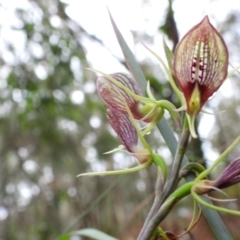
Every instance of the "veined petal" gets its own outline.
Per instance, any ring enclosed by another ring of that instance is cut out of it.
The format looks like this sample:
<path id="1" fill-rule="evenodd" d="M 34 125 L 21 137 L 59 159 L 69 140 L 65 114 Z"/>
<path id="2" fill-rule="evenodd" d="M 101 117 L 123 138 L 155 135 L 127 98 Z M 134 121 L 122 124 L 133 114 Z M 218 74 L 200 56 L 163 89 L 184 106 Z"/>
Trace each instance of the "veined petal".
<path id="1" fill-rule="evenodd" d="M 216 180 L 212 181 L 204 179 L 196 183 L 193 187 L 194 192 L 195 192 L 200 195 L 200 194 L 204 194 L 210 192 L 214 190 L 221 189 L 229 187 L 235 184 L 240 182 L 240 158 L 236 158 L 238 159 L 233 160 L 224 170 Z"/>
<path id="2" fill-rule="evenodd" d="M 186 100 L 188 114 L 197 114 L 203 105 L 214 92 L 217 91 L 227 76 L 228 60 L 228 51 L 223 39 L 215 28 L 211 24 L 207 16 L 203 20 L 189 31 L 183 38 L 177 46 L 174 56 L 174 73 L 177 84 L 182 91 Z M 195 90 L 195 96 L 192 95 Z M 194 102 L 196 97 L 196 103 Z"/>
<path id="3" fill-rule="evenodd" d="M 215 182 L 215 187 L 220 188 L 225 188 L 233 185 L 240 182 L 240 158 L 236 158 L 238 159 L 233 160 L 224 170 L 220 175 L 216 181 Z"/>
<path id="4" fill-rule="evenodd" d="M 138 137 L 137 132 L 135 128 L 131 122 L 129 117 L 128 115 L 123 113 L 120 111 L 113 108 L 108 107 L 107 110 L 107 118 L 110 124 L 114 130 L 117 134 L 121 142 L 126 148 L 129 152 L 133 152 L 136 146 L 138 141 Z"/>
<path id="5" fill-rule="evenodd" d="M 97 87 L 98 93 L 100 96 L 105 102 L 108 105 L 112 108 L 118 109 L 120 111 L 124 113 L 127 113 L 124 101 L 126 102 L 134 117 L 134 118 L 139 119 L 143 118 L 143 115 L 139 113 L 138 108 L 138 106 L 140 103 L 122 89 L 115 84 L 105 76 L 102 76 L 97 79 Z M 134 79 L 127 75 L 123 73 L 116 73 L 109 75 L 112 77 L 130 90 L 137 95 L 142 95 L 140 88 L 138 84 Z"/>

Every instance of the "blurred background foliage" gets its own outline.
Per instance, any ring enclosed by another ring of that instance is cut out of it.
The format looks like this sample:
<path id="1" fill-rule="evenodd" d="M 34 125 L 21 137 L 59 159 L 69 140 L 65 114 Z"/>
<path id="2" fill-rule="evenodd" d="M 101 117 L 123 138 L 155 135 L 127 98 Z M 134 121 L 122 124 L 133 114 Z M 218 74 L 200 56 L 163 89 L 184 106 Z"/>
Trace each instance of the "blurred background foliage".
<path id="1" fill-rule="evenodd" d="M 16 6 L 6 18 L 0 18 L 5 21 L 0 23 L 1 28 L 0 51 L 0 154 L 1 158 L 0 177 L 0 238 L 5 240 L 20 239 L 55 239 L 64 232 L 89 227 L 96 228 L 121 239 L 135 239 L 150 206 L 153 195 L 156 170 L 152 167 L 141 172 L 121 177 L 89 177 L 75 178 L 79 173 L 128 167 L 135 162 L 131 157 L 121 152 L 110 155 L 101 154 L 118 146 L 119 142 L 106 121 L 104 104 L 100 100 L 96 92 L 95 84 L 96 78 L 95 74 L 87 70 L 90 61 L 87 57 L 87 50 L 82 43 L 86 39 L 105 47 L 100 40 L 86 31 L 82 26 L 71 19 L 66 13 L 66 3 L 56 0 L 28 0 L 26 6 Z M 201 138 L 191 143 L 189 152 L 190 160 L 203 162 L 204 158 L 210 160 L 204 152 L 210 149 L 215 155 L 222 151 L 239 133 L 240 95 L 234 90 L 230 97 L 222 98 L 211 107 L 216 111 L 228 110 L 216 116 L 214 127 L 206 138 Z M 171 90 L 164 74 L 157 63 L 146 58 L 140 64 L 156 95 L 159 99 L 164 97 L 180 106 Z M 233 64 L 240 63 L 239 50 L 240 35 L 238 30 L 240 21 L 239 12 L 235 11 L 225 19 L 222 33 L 230 47 L 231 60 Z M 175 219 L 184 219 L 190 221 L 191 211 L 187 206 L 189 199 L 177 206 L 164 223 L 167 230 L 178 231 L 188 227 L 185 223 Z M 165 33 L 174 49 L 179 39 L 171 1 L 169 1 L 164 21 L 155 28 Z M 153 132 L 148 138 L 153 148 L 165 157 L 170 165 L 171 157 L 158 132 Z M 229 194 L 239 200 L 229 206 L 235 208 L 240 208 L 239 186 L 229 189 Z M 115 182 L 116 186 L 101 199 L 92 210 L 88 211 L 96 199 Z M 135 40 L 140 38 L 145 42 L 151 44 L 151 38 L 146 34 L 132 32 Z M 231 82 L 233 90 L 239 89 L 239 74 L 235 74 Z M 7 4 L 0 1 L 0 11 L 8 13 Z M 240 234 L 238 229 L 233 224 L 231 230 L 235 235 Z M 228 160 L 240 155 L 239 147 Z M 227 222 L 240 222 L 232 217 L 228 217 Z M 125 62 L 118 60 L 123 66 Z"/>

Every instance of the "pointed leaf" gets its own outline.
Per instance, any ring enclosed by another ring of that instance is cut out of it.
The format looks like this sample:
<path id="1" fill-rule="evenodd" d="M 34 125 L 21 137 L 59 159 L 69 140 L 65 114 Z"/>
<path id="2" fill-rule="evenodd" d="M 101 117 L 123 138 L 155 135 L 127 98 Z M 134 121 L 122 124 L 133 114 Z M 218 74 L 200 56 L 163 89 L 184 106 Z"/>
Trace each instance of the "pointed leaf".
<path id="1" fill-rule="evenodd" d="M 111 236 L 103 232 L 96 229 L 90 228 L 86 228 L 81 230 L 75 231 L 65 234 L 58 238 L 56 239 L 59 240 L 70 240 L 70 237 L 76 235 L 88 237 L 92 239 L 99 240 L 118 240 L 118 239 Z"/>
<path id="2" fill-rule="evenodd" d="M 164 49 L 168 64 L 168 66 L 171 72 L 173 71 L 173 57 L 174 57 L 172 52 L 169 48 L 165 41 L 165 39 L 163 36 L 163 43 Z"/>
<path id="3" fill-rule="evenodd" d="M 125 59 L 130 71 L 136 80 L 138 80 L 142 90 L 144 91 L 146 87 L 146 80 L 142 72 L 133 55 L 130 49 L 126 43 L 120 32 L 117 27 L 112 17 L 110 11 L 109 14 L 112 24 L 114 30 L 118 41 L 124 55 Z"/>

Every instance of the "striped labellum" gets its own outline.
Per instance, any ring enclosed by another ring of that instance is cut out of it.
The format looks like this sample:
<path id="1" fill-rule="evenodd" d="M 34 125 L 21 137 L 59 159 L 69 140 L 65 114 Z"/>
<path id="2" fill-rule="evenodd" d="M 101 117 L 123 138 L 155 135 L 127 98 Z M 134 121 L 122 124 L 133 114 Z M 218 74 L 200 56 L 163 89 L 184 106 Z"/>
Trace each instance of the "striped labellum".
<path id="1" fill-rule="evenodd" d="M 104 100 L 106 104 L 112 108 L 114 108 L 124 113 L 125 114 L 127 114 L 125 103 L 127 104 L 135 119 L 141 119 L 145 116 L 139 112 L 138 108 L 140 104 L 140 102 L 135 99 L 126 92 L 105 76 L 102 76 L 97 79 L 97 88 L 99 96 Z M 122 84 L 123 86 L 127 88 L 135 94 L 141 96 L 142 94 L 139 86 L 137 82 L 132 78 L 126 74 L 122 73 L 116 73 L 109 75 L 109 76 L 113 78 L 118 82 Z"/>
<path id="2" fill-rule="evenodd" d="M 226 78 L 228 65 L 228 51 L 223 39 L 215 28 L 211 24 L 207 16 L 202 21 L 191 29 L 183 38 L 177 46 L 174 56 L 174 75 L 177 83 L 182 92 L 183 92 L 187 107 L 187 113 L 190 115 L 194 115 L 198 114 L 204 104 L 208 99 L 222 84 Z"/>

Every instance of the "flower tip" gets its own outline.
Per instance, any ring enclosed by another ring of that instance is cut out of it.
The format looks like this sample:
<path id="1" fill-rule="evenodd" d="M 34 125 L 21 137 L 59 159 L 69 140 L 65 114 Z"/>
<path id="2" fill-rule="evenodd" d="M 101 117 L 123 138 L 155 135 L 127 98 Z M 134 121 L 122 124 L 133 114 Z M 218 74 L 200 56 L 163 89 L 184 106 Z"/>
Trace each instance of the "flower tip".
<path id="1" fill-rule="evenodd" d="M 207 15 L 203 18 L 202 22 L 210 23 L 208 15 Z"/>

